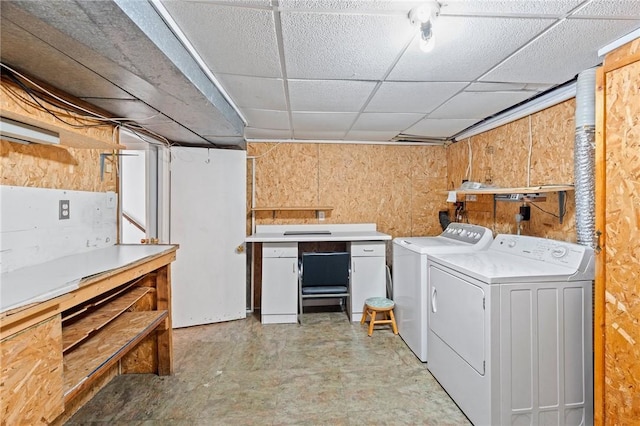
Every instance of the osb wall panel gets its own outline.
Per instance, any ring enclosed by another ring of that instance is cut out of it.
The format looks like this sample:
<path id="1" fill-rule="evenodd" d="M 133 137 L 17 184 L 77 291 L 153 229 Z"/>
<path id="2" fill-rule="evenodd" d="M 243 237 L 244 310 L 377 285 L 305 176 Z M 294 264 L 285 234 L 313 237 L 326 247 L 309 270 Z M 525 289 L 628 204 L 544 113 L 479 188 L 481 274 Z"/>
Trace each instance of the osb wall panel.
<path id="1" fill-rule="evenodd" d="M 63 410 L 63 365 L 61 345 L 62 339 L 60 314 L 53 318 L 0 342 L 0 358 L 1 362 L 0 379 L 0 424 L 5 425 L 30 424 L 47 424 L 57 417 Z"/>
<path id="2" fill-rule="evenodd" d="M 55 146 L 35 144 L 25 145 L 0 140 L 0 168 L 2 172 L 2 180 L 0 184 L 5 185 L 103 192 L 117 190 L 116 179 L 116 168 L 112 162 L 111 172 L 104 174 L 104 181 L 100 176 L 100 153 L 108 151 L 96 149 L 79 149 L 61 145 Z M 49 114 L 24 102 L 15 95 L 27 96 L 22 90 L 4 81 L 0 85 L 0 111 L 3 116 L 15 114 L 29 119 L 32 124 L 48 128 L 55 127 L 73 136 L 74 141 L 81 145 L 84 137 L 98 143 L 115 145 L 116 131 L 113 126 L 104 126 L 85 128 L 75 128 L 62 124 Z M 53 106 L 48 106 L 53 112 L 68 114 Z M 82 122 L 66 116 L 65 120 L 82 124 Z"/>
<path id="3" fill-rule="evenodd" d="M 448 189 L 457 189 L 465 179 L 503 187 L 534 186 L 548 184 L 573 184 L 574 111 L 576 103 L 573 99 L 503 126 L 448 146 L 447 151 Z M 545 202 L 537 202 L 531 208 L 531 221 L 521 223 L 521 234 L 538 236 L 568 241 L 575 241 L 574 194 L 569 190 L 566 203 L 567 212 L 561 225 L 558 219 L 558 193 L 549 193 Z M 520 203 L 497 202 L 494 220 L 493 203 L 490 196 L 483 196 L 474 201 L 467 202 L 463 220 L 489 227 L 496 233 L 514 233 L 518 231 L 515 216 L 519 211 Z M 458 195 L 458 201 L 465 201 L 466 197 Z M 453 218 L 453 208 L 450 204 L 449 209 Z M 531 149 L 530 168 L 529 163 L 530 145 Z"/>
<path id="4" fill-rule="evenodd" d="M 396 236 L 439 234 L 438 211 L 446 208 L 445 198 L 439 192 L 446 188 L 446 149 L 441 147 L 344 144 L 282 143 L 278 145 L 261 143 L 248 144 L 249 156 L 255 156 L 256 182 L 256 207 L 331 206 L 333 210 L 327 213 L 325 223 L 376 223 L 379 231 Z M 256 224 L 274 224 L 319 223 L 314 212 L 262 212 L 256 213 Z M 248 185 L 248 201 L 252 185 Z"/>
<path id="5" fill-rule="evenodd" d="M 640 197 L 640 62 L 636 62 L 606 74 L 606 229 L 606 247 L 605 362 L 605 424 L 637 424 L 640 414 L 640 327 L 640 246 L 637 242 L 640 238 L 640 209 L 638 201 Z M 635 47 L 640 48 L 638 40 Z"/>
<path id="6" fill-rule="evenodd" d="M 2 185 L 7 185 L 31 187 L 102 192 L 117 190 L 116 171 L 114 166 L 109 173 L 104 173 L 104 181 L 100 177 L 100 153 L 105 151 L 31 144 L 27 145 L 0 141 L 0 168 L 2 172 Z"/>

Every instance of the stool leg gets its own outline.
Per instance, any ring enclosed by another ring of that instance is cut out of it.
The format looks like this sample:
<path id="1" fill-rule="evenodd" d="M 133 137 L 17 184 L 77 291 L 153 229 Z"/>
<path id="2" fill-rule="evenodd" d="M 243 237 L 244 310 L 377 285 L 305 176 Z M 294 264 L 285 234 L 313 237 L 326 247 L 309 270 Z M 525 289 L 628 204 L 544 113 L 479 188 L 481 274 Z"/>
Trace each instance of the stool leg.
<path id="1" fill-rule="evenodd" d="M 368 309 L 367 305 L 365 305 L 363 311 L 363 313 L 361 319 L 360 324 L 364 324 L 366 320 L 367 312 L 368 314 Z"/>
<path id="2" fill-rule="evenodd" d="M 391 320 L 391 324 L 393 329 L 394 334 L 398 335 L 398 331 L 396 323 L 395 318 L 393 311 L 393 309 L 392 308 L 389 312 Z"/>
<path id="3" fill-rule="evenodd" d="M 374 326 L 376 317 L 377 315 L 377 311 L 373 309 L 370 310 L 371 319 L 369 324 L 368 335 L 368 336 L 372 336 Z"/>

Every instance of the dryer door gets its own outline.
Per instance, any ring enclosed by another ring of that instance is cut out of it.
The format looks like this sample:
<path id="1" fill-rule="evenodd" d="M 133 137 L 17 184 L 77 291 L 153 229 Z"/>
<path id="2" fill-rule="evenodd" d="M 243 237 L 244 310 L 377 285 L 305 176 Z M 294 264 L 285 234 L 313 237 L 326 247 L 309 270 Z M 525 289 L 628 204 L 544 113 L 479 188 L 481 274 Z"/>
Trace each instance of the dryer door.
<path id="1" fill-rule="evenodd" d="M 485 333 L 489 332 L 485 328 L 485 292 L 481 287 L 432 265 L 429 269 L 430 276 L 429 327 L 439 338 L 481 375 L 485 375 Z"/>

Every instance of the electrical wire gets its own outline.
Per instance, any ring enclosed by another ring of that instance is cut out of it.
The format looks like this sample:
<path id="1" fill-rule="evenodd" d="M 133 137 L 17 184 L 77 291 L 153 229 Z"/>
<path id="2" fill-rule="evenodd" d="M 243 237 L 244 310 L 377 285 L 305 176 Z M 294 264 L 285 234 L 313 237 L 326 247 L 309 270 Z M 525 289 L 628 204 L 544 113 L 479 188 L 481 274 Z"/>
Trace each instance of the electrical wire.
<path id="1" fill-rule="evenodd" d="M 265 156 L 279 146 L 283 141 L 278 141 L 275 145 L 268 150 L 262 154 L 257 156 L 252 156 L 246 158 L 248 159 L 257 159 L 261 158 Z"/>
<path id="2" fill-rule="evenodd" d="M 527 185 L 525 186 L 530 187 L 531 167 L 532 149 L 533 145 L 532 130 L 532 116 L 530 115 L 528 116 L 529 120 L 529 148 L 528 152 L 527 173 Z"/>
<path id="3" fill-rule="evenodd" d="M 472 167 L 473 153 L 472 154 L 471 139 L 469 138 L 467 139 L 468 145 L 468 163 L 466 173 L 466 178 L 468 181 L 471 180 Z"/>
<path id="4" fill-rule="evenodd" d="M 535 203 L 533 202 L 529 202 L 529 206 L 530 205 L 543 212 L 556 218 L 559 218 L 559 215 L 557 215 L 542 208 Z M 565 197 L 565 199 L 563 209 L 565 212 L 566 210 L 566 204 L 567 202 Z"/>

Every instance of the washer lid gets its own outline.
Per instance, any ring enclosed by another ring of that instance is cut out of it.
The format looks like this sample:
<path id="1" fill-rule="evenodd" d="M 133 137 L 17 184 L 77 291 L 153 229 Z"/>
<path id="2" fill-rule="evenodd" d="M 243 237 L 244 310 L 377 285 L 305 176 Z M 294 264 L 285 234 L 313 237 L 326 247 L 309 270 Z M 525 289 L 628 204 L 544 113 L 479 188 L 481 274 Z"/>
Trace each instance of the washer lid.
<path id="1" fill-rule="evenodd" d="M 443 265 L 463 274 L 489 284 L 506 283 L 517 283 L 592 280 L 594 274 L 583 273 L 576 268 L 558 265 L 538 260 L 525 258 L 507 253 L 502 253 L 491 250 L 468 253 L 446 254 L 436 254 L 429 258 L 431 265 Z"/>
<path id="2" fill-rule="evenodd" d="M 473 245 L 471 243 L 463 242 L 440 236 L 434 237 L 401 237 L 394 239 L 394 244 L 404 247 L 414 252 L 422 254 L 441 253 L 452 253 L 469 250 Z"/>

